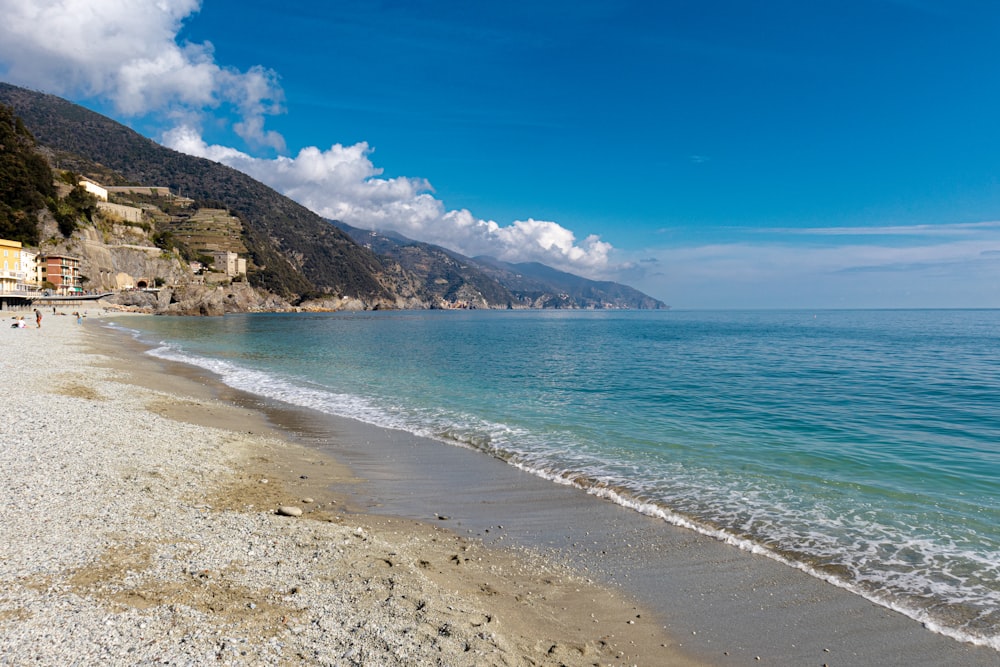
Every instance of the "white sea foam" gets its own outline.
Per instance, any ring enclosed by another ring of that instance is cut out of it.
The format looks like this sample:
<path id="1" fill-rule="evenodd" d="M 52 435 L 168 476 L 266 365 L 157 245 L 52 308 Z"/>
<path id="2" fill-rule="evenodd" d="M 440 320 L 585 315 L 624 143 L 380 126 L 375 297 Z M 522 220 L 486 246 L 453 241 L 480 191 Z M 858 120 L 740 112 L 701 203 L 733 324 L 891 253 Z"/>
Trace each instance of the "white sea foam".
<path id="1" fill-rule="evenodd" d="M 937 529 L 950 522 L 919 515 L 930 511 L 926 503 L 909 506 L 897 487 L 886 511 L 868 498 L 879 498 L 876 483 L 841 483 L 821 477 L 828 466 L 881 469 L 872 452 L 851 450 L 832 453 L 816 448 L 793 453 L 809 458 L 801 477 L 779 477 L 756 461 L 773 459 L 772 468 L 792 472 L 780 462 L 788 451 L 763 440 L 776 429 L 801 429 L 801 406 L 779 404 L 789 393 L 771 389 L 758 393 L 766 400 L 759 423 L 741 422 L 734 426 L 735 437 L 747 441 L 748 454 L 734 448 L 729 470 L 701 465 L 700 454 L 674 460 L 669 452 L 649 461 L 626 448 L 605 446 L 612 433 L 598 431 L 613 424 L 596 421 L 599 430 L 582 438 L 580 430 L 603 417 L 598 390 L 585 389 L 573 428 L 530 426 L 531 422 L 505 423 L 474 414 L 483 402 L 468 412 L 436 402 L 412 401 L 389 382 L 383 396 L 334 390 L 320 383 L 244 367 L 230 361 L 188 354 L 166 343 L 152 352 L 158 356 L 201 366 L 234 387 L 280 401 L 481 450 L 555 483 L 577 485 L 591 494 L 778 561 L 920 621 L 943 635 L 1000 650 L 1000 636 L 975 616 L 1000 609 L 1000 554 L 974 535 L 974 513 L 966 511 L 954 531 L 969 523 L 967 539 L 958 531 L 947 537 Z M 703 427 L 701 404 L 687 402 L 686 394 L 701 390 L 691 387 L 670 396 L 692 414 L 659 422 L 663 427 L 684 426 L 678 437 L 712 446 L 719 437 L 734 437 L 734 433 Z M 858 426 L 863 437 L 896 438 L 893 428 L 871 419 Z M 841 433 L 842 425 L 831 415 L 821 414 L 808 425 Z M 644 422 L 632 422 L 620 436 L 635 439 Z M 745 362 L 737 356 L 718 355 L 734 366 Z M 721 403 L 726 412 L 742 409 L 736 401 Z M 876 376 L 887 372 L 885 365 L 869 369 Z M 717 372 L 730 373 L 729 367 L 719 363 Z M 655 445 L 669 439 L 657 432 Z M 901 457 L 889 447 L 886 455 Z M 869 410 L 863 401 L 856 409 Z"/>
<path id="2" fill-rule="evenodd" d="M 190 364 L 207 370 L 219 377 L 222 382 L 236 389 L 268 398 L 334 415 L 347 417 L 368 423 L 398 428 L 396 424 L 388 423 L 389 415 L 362 398 L 354 395 L 333 393 L 321 387 L 307 387 L 265 372 L 250 369 L 222 360 L 186 354 L 167 344 L 148 350 L 149 355 L 166 360 Z"/>
<path id="3" fill-rule="evenodd" d="M 581 484 L 575 477 L 564 472 L 558 473 L 521 464 L 515 464 L 520 469 L 550 481 L 579 488 L 587 493 L 641 513 L 718 540 L 747 552 L 766 557 L 805 572 L 811 576 L 861 596 L 876 604 L 886 607 L 920 622 L 933 631 L 960 641 L 1000 651 L 1000 634 L 980 635 L 943 624 L 925 610 L 878 591 L 816 568 L 805 562 L 788 557 L 753 540 L 740 537 L 728 531 L 710 526 L 670 510 L 658 504 L 639 501 L 608 486 Z M 950 589 L 944 593 L 954 593 Z"/>

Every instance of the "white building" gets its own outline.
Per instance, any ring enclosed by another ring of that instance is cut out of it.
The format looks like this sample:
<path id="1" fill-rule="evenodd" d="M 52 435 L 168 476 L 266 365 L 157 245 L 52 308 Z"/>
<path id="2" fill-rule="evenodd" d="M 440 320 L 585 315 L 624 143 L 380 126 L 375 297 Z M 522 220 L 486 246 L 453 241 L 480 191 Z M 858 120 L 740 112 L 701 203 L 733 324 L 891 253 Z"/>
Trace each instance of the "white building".
<path id="1" fill-rule="evenodd" d="M 225 273 L 227 276 L 232 277 L 242 274 L 246 274 L 246 259 L 240 258 L 237 254 L 230 251 L 218 251 L 212 253 L 214 262 L 213 263 L 215 270 Z"/>
<path id="2" fill-rule="evenodd" d="M 88 192 L 94 195 L 99 199 L 106 202 L 108 199 L 108 190 L 92 180 L 85 178 L 81 178 L 78 185 L 82 186 Z"/>
<path id="3" fill-rule="evenodd" d="M 37 291 L 40 287 L 41 282 L 40 275 L 40 267 L 38 261 L 38 253 L 27 250 L 22 248 L 21 253 L 20 267 L 25 276 L 23 283 L 18 286 L 18 289 L 28 292 Z"/>

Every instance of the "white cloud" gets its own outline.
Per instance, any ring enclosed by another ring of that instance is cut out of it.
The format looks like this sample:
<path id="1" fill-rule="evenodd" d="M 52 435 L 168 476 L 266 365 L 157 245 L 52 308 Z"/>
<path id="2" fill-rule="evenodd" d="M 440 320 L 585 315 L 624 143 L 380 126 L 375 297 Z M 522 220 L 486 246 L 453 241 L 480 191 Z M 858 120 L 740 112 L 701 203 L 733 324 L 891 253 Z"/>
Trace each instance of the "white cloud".
<path id="1" fill-rule="evenodd" d="M 207 109 L 217 116 L 235 111 L 232 129 L 253 148 L 268 147 L 284 152 L 282 136 L 264 128 L 266 116 L 281 112 L 283 94 L 275 72 L 258 66 L 242 71 L 216 64 L 212 43 L 184 43 L 178 39 L 183 22 L 201 8 L 200 0 L 0 0 L 0 71 L 6 80 L 63 95 L 109 100 L 120 114 L 133 117 L 153 115 L 174 125 L 163 137 L 164 144 L 181 151 L 218 161 L 253 176 L 323 216 L 366 229 L 395 230 L 414 239 L 435 243 L 468 255 L 487 254 L 508 261 L 539 261 L 564 270 L 597 278 L 610 276 L 613 246 L 591 235 L 578 242 L 573 232 L 555 222 L 529 219 L 505 225 L 477 218 L 468 210 L 447 210 L 426 179 L 405 177 L 385 178 L 372 161 L 368 143 L 302 148 L 295 157 L 260 158 L 231 147 L 206 144 L 199 128 Z"/>
<path id="2" fill-rule="evenodd" d="M 178 33 L 184 20 L 200 9 L 200 0 L 0 0 L 0 58 L 6 80 L 63 95 L 79 95 L 110 100 L 118 112 L 131 117 L 154 112 L 188 120 L 196 119 L 204 109 L 230 105 L 240 118 L 232 128 L 250 144 L 283 150 L 284 142 L 279 134 L 263 130 L 264 116 L 280 112 L 283 95 L 274 72 L 257 66 L 245 72 L 216 64 L 211 44 L 177 43 Z"/>
<path id="3" fill-rule="evenodd" d="M 771 234 L 778 233 L 794 235 L 811 236 L 908 236 L 913 237 L 946 236 L 952 237 L 977 235 L 985 231 L 1000 229 L 1000 221 L 986 221 L 967 223 L 904 225 L 889 225 L 862 227 L 826 227 L 804 228 L 766 228 L 757 230 L 758 233 Z"/>
<path id="4" fill-rule="evenodd" d="M 818 246 L 806 246 L 781 240 L 789 230 L 772 230 L 776 235 L 739 243 L 708 244 L 644 250 L 643 256 L 655 255 L 657 262 L 647 262 L 647 275 L 637 276 L 632 284 L 680 308 L 710 308 L 971 307 L 999 307 L 1000 297 L 993 288 L 1000 280 L 1000 227 L 994 223 L 882 227 L 883 242 L 856 242 Z M 925 238 L 916 243 L 897 244 L 892 239 L 918 233 Z"/>
<path id="5" fill-rule="evenodd" d="M 177 150 L 217 161 L 249 174 L 323 216 L 365 229 L 392 230 L 418 240 L 437 244 L 470 256 L 486 254 L 511 262 L 538 261 L 554 267 L 592 277 L 605 277 L 617 269 L 610 262 L 614 247 L 592 235 L 578 243 L 573 232 L 555 222 L 530 219 L 503 226 L 494 221 L 479 219 L 466 209 L 446 211 L 444 204 L 433 196 L 431 184 L 423 178 L 381 178 L 382 171 L 371 162 L 371 148 L 363 142 L 348 147 L 337 143 L 325 151 L 315 147 L 303 148 L 296 157 L 258 158 L 228 147 L 207 144 L 193 127 L 180 127 L 166 134 L 163 143 Z"/>

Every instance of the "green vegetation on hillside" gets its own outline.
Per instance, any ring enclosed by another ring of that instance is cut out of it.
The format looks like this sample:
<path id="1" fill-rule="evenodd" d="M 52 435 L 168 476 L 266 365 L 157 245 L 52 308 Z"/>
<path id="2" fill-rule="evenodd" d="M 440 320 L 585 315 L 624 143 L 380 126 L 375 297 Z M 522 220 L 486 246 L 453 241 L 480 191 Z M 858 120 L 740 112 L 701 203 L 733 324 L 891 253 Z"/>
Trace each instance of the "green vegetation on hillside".
<path id="1" fill-rule="evenodd" d="M 133 184 L 168 187 L 175 193 L 200 201 L 213 201 L 241 220 L 244 242 L 255 268 L 248 277 L 252 283 L 291 300 L 318 294 L 353 296 L 364 300 L 393 299 L 399 290 L 382 260 L 312 212 L 252 178 L 226 166 L 165 148 L 112 120 L 60 98 L 0 83 L 0 102 L 11 104 L 43 145 L 51 149 L 56 160 L 70 152 L 116 172 Z M 58 162 L 61 168 L 72 168 L 72 164 Z"/>
<path id="2" fill-rule="evenodd" d="M 59 229 L 63 236 L 68 238 L 75 231 L 80 220 L 85 219 L 89 222 L 93 222 L 97 207 L 97 197 L 86 190 L 83 186 L 76 184 L 62 200 L 49 202 L 49 207 L 56 220 Z"/>
<path id="3" fill-rule="evenodd" d="M 55 195 L 51 170 L 43 157 L 37 152 L 34 138 L 10 106 L 0 105 L 0 237 L 30 245 L 38 244 L 38 214 Z"/>
<path id="4" fill-rule="evenodd" d="M 37 245 L 39 241 L 39 223 L 38 214 L 47 208 L 53 215 L 63 236 L 69 237 L 81 219 L 92 221 L 97 209 L 97 198 L 78 184 L 79 180 L 75 174 L 67 172 L 60 175 L 60 180 L 73 187 L 64 198 L 59 199 L 53 180 L 53 173 L 47 161 L 39 152 L 35 139 L 12 107 L 0 104 L 0 238 L 18 241 L 26 245 Z"/>

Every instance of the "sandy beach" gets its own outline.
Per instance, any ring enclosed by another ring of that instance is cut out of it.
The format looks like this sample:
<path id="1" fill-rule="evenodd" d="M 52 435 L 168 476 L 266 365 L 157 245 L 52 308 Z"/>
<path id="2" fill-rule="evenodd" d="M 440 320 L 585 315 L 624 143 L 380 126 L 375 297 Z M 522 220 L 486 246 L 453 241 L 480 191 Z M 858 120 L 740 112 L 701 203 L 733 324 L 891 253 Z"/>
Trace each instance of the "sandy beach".
<path id="1" fill-rule="evenodd" d="M 217 399 L 208 385 L 137 354 L 120 335 L 98 331 L 100 320 L 46 314 L 41 328 L 3 329 L 4 366 L 11 388 L 5 393 L 0 501 L 5 508 L 0 545 L 0 665 L 63 664 L 572 665 L 693 665 L 654 616 L 623 595 L 527 551 L 490 548 L 432 523 L 359 513 L 351 508 L 352 474 L 329 457 L 285 439 L 261 414 Z"/>
<path id="2" fill-rule="evenodd" d="M 121 329 L 129 315 L 77 318 L 46 313 L 42 328 L 3 329 L 4 367 L 14 389 L 5 394 L 0 499 L 5 508 L 0 545 L 0 665 L 287 664 L 344 665 L 993 665 L 997 652 L 938 635 L 904 616 L 783 564 L 533 476 L 475 451 L 266 401 L 229 389 L 197 369 L 152 358 Z"/>

